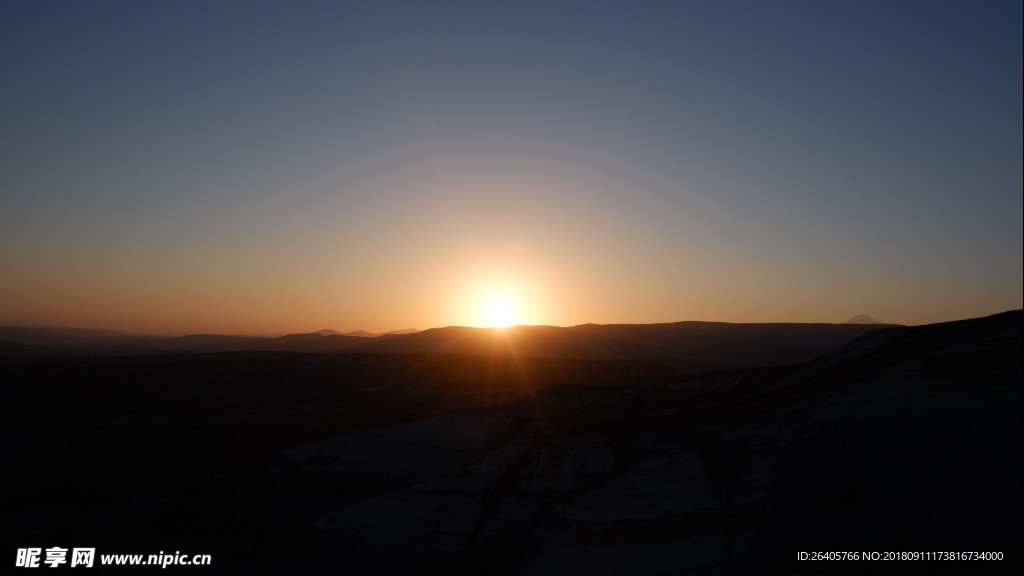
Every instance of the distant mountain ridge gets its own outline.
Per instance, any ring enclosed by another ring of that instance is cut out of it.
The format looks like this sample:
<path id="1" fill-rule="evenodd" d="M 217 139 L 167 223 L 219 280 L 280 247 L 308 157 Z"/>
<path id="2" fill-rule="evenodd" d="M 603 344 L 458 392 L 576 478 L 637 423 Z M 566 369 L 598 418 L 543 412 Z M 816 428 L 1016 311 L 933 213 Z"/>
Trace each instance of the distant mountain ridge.
<path id="1" fill-rule="evenodd" d="M 562 358 L 588 360 L 638 360 L 666 364 L 687 372 L 793 364 L 807 361 L 836 349 L 873 330 L 899 325 L 768 323 L 734 323 L 685 321 L 676 323 L 603 325 L 589 324 L 570 327 L 520 326 L 502 329 L 457 327 L 435 328 L 404 337 L 378 341 L 358 351 L 381 353 L 440 353 L 529 358 Z"/>
<path id="2" fill-rule="evenodd" d="M 349 333 L 336 334 L 339 335 L 351 336 L 360 337 L 365 337 L 370 338 L 378 336 L 378 334 L 371 333 L 363 330 L 356 330 L 358 331 L 347 332 Z"/>
<path id="3" fill-rule="evenodd" d="M 866 314 L 857 314 L 845 322 L 845 324 L 885 324 L 877 320 Z"/>
<path id="4" fill-rule="evenodd" d="M 659 363 L 687 372 L 695 372 L 801 363 L 837 349 L 869 331 L 895 325 L 778 323 L 774 324 L 742 324 L 688 321 L 675 323 L 602 325 L 587 324 L 570 327 L 538 326 L 517 326 L 503 329 L 460 327 L 455 326 L 414 332 L 410 329 L 377 335 L 362 331 L 343 333 L 328 329 L 306 334 L 291 334 L 275 338 L 248 336 L 196 334 L 175 338 L 145 338 L 123 335 L 117 337 L 69 341 L 21 340 L 12 328 L 0 336 L 0 356 L 119 355 L 263 351 L 319 353 L 424 354 L 450 354 L 510 358 L 551 358 L 585 360 L 625 360 Z"/>
<path id="5" fill-rule="evenodd" d="M 395 330 L 382 333 L 374 333 L 362 330 L 358 330 L 350 332 L 344 333 L 331 329 L 324 329 L 314 333 L 325 336 L 350 336 L 372 338 L 387 335 L 398 335 L 417 333 L 420 330 L 413 328 L 408 328 L 401 330 Z"/>

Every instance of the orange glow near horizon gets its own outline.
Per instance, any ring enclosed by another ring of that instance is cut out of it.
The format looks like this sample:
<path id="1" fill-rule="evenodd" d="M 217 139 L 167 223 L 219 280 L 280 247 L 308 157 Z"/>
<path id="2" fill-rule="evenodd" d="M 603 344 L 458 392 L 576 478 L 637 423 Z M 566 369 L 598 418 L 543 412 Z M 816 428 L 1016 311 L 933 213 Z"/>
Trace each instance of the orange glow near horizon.
<path id="1" fill-rule="evenodd" d="M 516 303 L 504 296 L 500 295 L 492 295 L 484 304 L 481 311 L 481 322 L 483 327 L 489 327 L 502 328 L 512 326 L 518 323 L 519 317 L 519 308 Z"/>
<path id="2" fill-rule="evenodd" d="M 560 292 L 553 276 L 545 271 L 541 266 L 521 260 L 517 262 L 504 261 L 500 256 L 489 258 L 480 258 L 476 261 L 453 266 L 445 282 L 436 293 L 438 305 L 427 312 L 434 320 L 421 322 L 430 326 L 465 326 L 483 328 L 503 328 L 517 325 L 554 324 L 563 320 L 556 314 L 552 314 L 551 300 Z"/>

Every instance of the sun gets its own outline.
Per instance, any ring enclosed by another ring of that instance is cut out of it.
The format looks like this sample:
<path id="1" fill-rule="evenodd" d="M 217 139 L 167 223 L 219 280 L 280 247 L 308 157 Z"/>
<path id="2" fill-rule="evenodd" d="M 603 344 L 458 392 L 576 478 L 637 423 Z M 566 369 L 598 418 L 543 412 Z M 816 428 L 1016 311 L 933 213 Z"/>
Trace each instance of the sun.
<path id="1" fill-rule="evenodd" d="M 517 324 L 519 317 L 519 310 L 515 302 L 501 295 L 494 295 L 484 302 L 481 312 L 481 318 L 482 322 L 485 327 L 508 327 Z"/>

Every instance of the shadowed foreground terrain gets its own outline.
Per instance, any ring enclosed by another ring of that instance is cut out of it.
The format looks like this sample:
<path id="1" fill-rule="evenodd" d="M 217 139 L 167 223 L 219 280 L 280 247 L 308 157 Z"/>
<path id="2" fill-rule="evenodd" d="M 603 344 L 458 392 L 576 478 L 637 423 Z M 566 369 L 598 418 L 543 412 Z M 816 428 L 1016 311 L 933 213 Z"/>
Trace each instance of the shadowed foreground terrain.
<path id="1" fill-rule="evenodd" d="M 177 569 L 188 573 L 491 574 L 793 574 L 1017 573 L 1024 534 L 1022 423 L 1022 311 L 975 320 L 875 330 L 826 355 L 802 364 L 696 373 L 682 372 L 677 364 L 646 361 L 503 357 L 429 353 L 341 354 L 254 351 L 130 357 L 0 358 L 3 490 L 0 535 L 11 569 L 15 547 L 96 547 L 98 553 L 211 553 L 214 566 Z M 1002 562 L 799 562 L 800 551 L 1002 551 Z M 113 567 L 109 574 L 128 574 L 131 568 Z M 634 346 L 658 347 L 655 337 Z"/>

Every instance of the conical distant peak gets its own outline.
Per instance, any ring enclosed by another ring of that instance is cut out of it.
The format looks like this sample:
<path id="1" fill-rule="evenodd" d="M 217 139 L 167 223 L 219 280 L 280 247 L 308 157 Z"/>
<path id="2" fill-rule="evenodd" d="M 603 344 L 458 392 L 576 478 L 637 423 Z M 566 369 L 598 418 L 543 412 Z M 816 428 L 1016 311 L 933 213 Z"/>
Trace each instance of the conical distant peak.
<path id="1" fill-rule="evenodd" d="M 883 324 L 879 321 L 866 314 L 857 314 L 844 323 L 849 324 Z"/>

